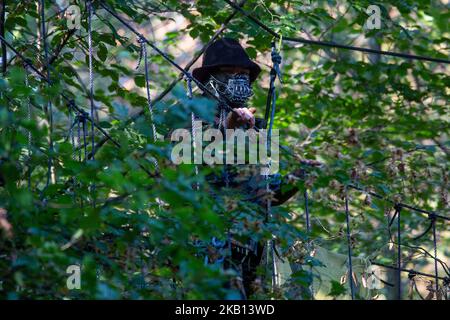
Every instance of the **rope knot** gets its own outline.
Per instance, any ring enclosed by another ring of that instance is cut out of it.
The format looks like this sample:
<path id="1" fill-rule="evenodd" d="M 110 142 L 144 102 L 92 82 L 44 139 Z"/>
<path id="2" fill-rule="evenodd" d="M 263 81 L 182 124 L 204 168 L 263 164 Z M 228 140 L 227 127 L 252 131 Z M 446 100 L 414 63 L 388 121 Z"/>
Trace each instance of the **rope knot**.
<path id="1" fill-rule="evenodd" d="M 450 286 L 450 277 L 445 277 L 443 280 L 443 286 Z"/>
<path id="2" fill-rule="evenodd" d="M 435 213 L 430 212 L 429 214 L 428 212 L 428 218 L 431 219 L 429 220 L 433 222 L 436 221 L 437 217 Z"/>
<path id="3" fill-rule="evenodd" d="M 89 114 L 85 111 L 84 110 L 80 110 L 77 116 L 80 121 L 84 121 L 88 119 L 89 118 Z"/>
<path id="4" fill-rule="evenodd" d="M 409 271 L 408 275 L 408 279 L 411 280 L 412 280 L 417 276 L 417 272 L 414 271 L 414 270 L 410 270 L 412 271 Z"/>
<path id="5" fill-rule="evenodd" d="M 141 64 L 143 57 L 147 58 L 146 57 L 146 39 L 142 34 L 138 34 L 137 39 L 137 40 L 140 45 L 140 49 L 138 62 L 135 68 L 135 70 L 137 70 Z"/>
<path id="6" fill-rule="evenodd" d="M 71 108 L 75 110 L 75 106 L 76 107 L 74 99 L 69 99 L 68 104 L 69 108 Z"/>
<path id="7" fill-rule="evenodd" d="M 277 75 L 280 82 L 282 82 L 281 79 L 281 73 L 280 69 L 279 64 L 281 64 L 282 58 L 280 54 L 277 50 L 274 42 L 272 42 L 272 48 L 271 55 L 273 66 L 271 71 L 271 75 L 274 76 L 275 73 Z"/>
<path id="8" fill-rule="evenodd" d="M 147 42 L 146 38 L 143 36 L 145 35 L 139 34 L 138 33 L 137 40 L 139 44 L 143 44 Z"/>
<path id="9" fill-rule="evenodd" d="M 32 59 L 25 58 L 24 57 L 23 62 L 26 67 L 31 67 L 33 64 L 31 60 Z"/>
<path id="10" fill-rule="evenodd" d="M 187 95 L 189 99 L 192 99 L 192 77 L 191 73 L 187 72 L 186 72 L 184 76 L 184 79 L 187 83 Z"/>
<path id="11" fill-rule="evenodd" d="M 274 48 L 271 53 L 272 62 L 277 65 L 281 64 L 282 58 L 280 54 L 275 49 Z"/>

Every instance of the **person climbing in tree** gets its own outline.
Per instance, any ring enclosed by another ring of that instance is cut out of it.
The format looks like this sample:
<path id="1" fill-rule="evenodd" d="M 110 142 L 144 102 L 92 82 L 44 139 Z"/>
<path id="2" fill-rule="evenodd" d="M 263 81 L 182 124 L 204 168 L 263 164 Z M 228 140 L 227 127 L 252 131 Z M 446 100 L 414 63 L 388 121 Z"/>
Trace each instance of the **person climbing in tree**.
<path id="1" fill-rule="evenodd" d="M 222 264 L 225 269 L 232 268 L 238 275 L 232 286 L 240 291 L 242 298 L 248 298 L 254 291 L 254 283 L 257 278 L 256 270 L 263 257 L 264 243 L 255 231 L 255 226 L 261 225 L 267 217 L 266 207 L 270 197 L 271 206 L 281 205 L 298 191 L 294 185 L 289 188 L 282 187 L 283 182 L 279 174 L 270 177 L 270 195 L 266 189 L 266 178 L 262 175 L 259 167 L 255 165 L 236 165 L 224 164 L 222 174 L 212 174 L 207 177 L 212 193 L 216 198 L 217 202 L 224 204 L 225 210 L 230 216 L 233 208 L 225 198 L 237 200 L 235 196 L 228 197 L 227 190 L 243 196 L 247 201 L 246 214 L 253 213 L 254 221 L 251 227 L 246 219 L 239 220 L 239 207 L 238 213 L 229 218 L 234 222 L 228 235 L 222 238 L 213 237 L 210 244 L 202 244 L 208 248 L 205 259 L 206 263 L 212 263 Z M 261 71 L 260 67 L 251 60 L 244 49 L 237 40 L 230 38 L 221 38 L 212 43 L 205 51 L 201 67 L 194 69 L 192 75 L 212 92 L 220 102 L 218 102 L 213 127 L 221 130 L 232 129 L 253 129 L 258 130 L 264 128 L 264 120 L 255 116 L 257 109 L 248 105 L 248 101 L 253 94 L 252 85 L 256 80 Z M 298 170 L 294 175 L 300 174 Z"/>

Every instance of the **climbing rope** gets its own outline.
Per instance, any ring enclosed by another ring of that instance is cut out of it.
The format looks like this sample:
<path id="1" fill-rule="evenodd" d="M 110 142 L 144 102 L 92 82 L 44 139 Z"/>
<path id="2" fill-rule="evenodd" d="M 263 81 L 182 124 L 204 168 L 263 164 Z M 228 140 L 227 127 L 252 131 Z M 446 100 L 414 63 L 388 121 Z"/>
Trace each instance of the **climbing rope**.
<path id="1" fill-rule="evenodd" d="M 27 180 L 28 186 L 28 188 L 31 192 L 31 176 L 32 168 L 31 164 L 32 156 L 32 136 L 31 131 L 29 128 L 27 131 L 27 157 L 26 161 L 28 169 Z M 28 96 L 26 100 L 27 110 L 27 119 L 30 126 L 32 117 L 31 112 L 31 98 Z M 26 67 L 26 64 L 24 64 L 25 74 L 25 85 L 28 89 L 29 85 L 28 71 Z"/>
<path id="2" fill-rule="evenodd" d="M 86 139 L 88 134 L 87 121 L 91 121 L 91 132 L 92 154 L 93 160 L 95 155 L 94 132 L 96 127 L 94 115 L 95 107 L 93 97 L 92 38 L 91 30 L 92 8 L 92 2 L 89 0 L 87 4 L 88 12 L 88 31 L 89 53 L 89 83 L 91 107 L 91 114 L 90 119 L 86 114 L 82 113 L 77 116 L 78 142 L 78 146 L 80 146 L 80 122 L 83 128 L 84 152 L 84 161 L 88 161 L 87 147 L 87 143 Z M 416 208 L 403 204 L 396 203 L 395 207 L 396 213 L 393 219 L 397 216 L 397 231 L 398 249 L 397 253 L 398 287 L 398 297 L 401 298 L 401 279 L 400 274 L 401 270 L 401 221 L 400 216 L 402 208 L 408 208 L 421 213 L 427 213 L 432 221 L 434 251 L 435 267 L 435 280 L 439 279 L 437 267 L 437 248 L 436 227 L 435 223 L 437 218 L 448 220 L 450 218 L 431 213 L 428 211 Z M 450 61 L 446 60 L 382 51 L 356 47 L 344 46 L 333 43 L 319 42 L 296 38 L 284 38 L 288 41 L 296 41 L 305 43 L 316 44 L 365 52 L 375 53 L 407 58 L 438 62 L 449 63 Z M 43 78 L 50 85 L 50 77 L 48 59 L 48 49 L 46 41 L 46 37 L 44 7 L 44 1 L 41 0 L 40 4 L 41 24 L 42 35 L 44 44 L 45 58 L 47 66 L 47 75 Z M 347 238 L 349 246 L 349 258 L 350 278 L 352 278 L 351 243 L 348 203 L 347 187 L 346 186 L 345 204 L 346 208 L 347 232 Z M 270 101 L 271 110 L 270 115 L 269 138 L 271 134 L 275 112 L 275 105 L 276 97 L 274 84 L 273 91 L 268 98 L 268 106 Z M 51 132 L 50 139 L 49 168 L 47 176 L 47 187 L 49 183 L 52 165 L 52 160 L 53 142 Z M 209 92 L 189 74 L 188 79 L 188 83 L 190 97 L 192 98 L 192 91 L 190 81 L 194 81 L 203 91 Z M 49 111 L 50 121 L 50 133 L 53 129 L 52 103 L 49 99 L 47 107 Z M 305 208 L 307 216 L 307 230 L 309 230 L 308 196 L 306 190 L 305 195 Z M 146 65 L 147 93 L 149 108 L 151 108 L 151 103 L 149 94 L 147 62 Z M 272 59 L 274 63 L 273 74 L 277 74 L 277 69 L 272 50 Z M 171 59 L 152 45 L 155 50 L 166 58 L 170 63 Z M 143 37 L 138 39 L 144 43 L 150 43 Z M 267 207 L 269 214 L 271 205 L 269 197 Z M 267 192 L 270 193 L 270 185 L 267 180 Z M 2 44 L 8 46 L 3 37 L 1 36 Z M 30 63 L 24 60 L 29 68 L 33 68 Z M 266 109 L 266 126 L 269 114 Z M 194 121 L 195 117 L 192 112 L 190 120 Z M 81 148 L 79 148 L 79 159 L 81 162 Z M 436 293 L 439 288 L 438 281 L 436 281 Z M 178 65 L 172 61 L 171 64 L 180 69 Z M 230 1 L 225 0 L 228 4 L 233 5 Z M 145 50 L 145 59 L 147 59 L 146 48 Z M 153 124 L 153 117 L 152 112 L 150 109 L 152 120 Z M 352 289 L 352 298 L 354 298 L 353 287 Z M 275 38 L 280 36 L 274 33 Z M 30 119 L 31 115 L 28 111 L 28 116 Z M 142 51 L 140 59 L 142 59 L 143 52 Z M 71 142 L 75 138 L 71 136 Z M 31 148 L 31 141 L 28 146 Z M 227 119 L 222 117 L 222 121 Z M 448 284 L 448 280 L 443 283 Z M 239 11 L 240 8 L 234 8 Z M 118 19 L 124 22 L 120 17 Z M 350 283 L 352 288 L 352 280 Z"/>
<path id="3" fill-rule="evenodd" d="M 279 285 L 278 278 L 279 278 L 277 264 L 276 265 L 275 246 L 275 239 L 273 234 L 271 239 L 267 241 L 267 264 L 270 260 L 272 263 L 272 269 L 271 267 L 272 275 L 272 291 Z M 272 195 L 271 193 L 269 173 L 270 171 L 270 163 L 269 166 L 266 168 L 267 172 L 265 172 L 266 190 L 267 197 L 266 202 L 266 214 L 268 221 L 272 221 L 273 217 L 272 210 L 272 203 L 271 199 Z"/>
<path id="4" fill-rule="evenodd" d="M 418 60 L 450 64 L 450 60 L 410 54 L 379 50 L 339 44 L 334 42 L 324 41 L 311 40 L 303 38 L 295 37 L 284 37 L 283 35 L 283 40 L 293 42 L 314 45 L 326 47 L 343 49 L 373 54 L 377 54 L 402 58 L 414 60 Z M 238 11 L 269 34 L 274 37 L 278 39 L 281 37 L 279 33 L 276 32 L 267 26 L 259 20 L 250 14 L 234 3 L 229 0 L 223 0 L 228 4 L 235 10 Z"/>
<path id="5" fill-rule="evenodd" d="M 395 203 L 394 206 L 395 211 L 393 215 L 389 220 L 388 225 L 389 226 L 388 230 L 390 234 L 390 227 L 397 218 L 397 266 L 390 268 L 397 270 L 397 297 L 400 301 L 402 297 L 402 293 L 401 272 L 403 272 L 407 269 L 403 269 L 401 265 L 402 261 L 401 257 L 402 255 L 402 246 L 415 249 L 415 248 L 419 248 L 431 258 L 433 257 L 435 273 L 434 275 L 424 274 L 425 276 L 435 278 L 435 292 L 439 292 L 439 279 L 443 280 L 445 278 L 439 277 L 437 265 L 439 262 L 447 273 L 448 268 L 437 256 L 437 249 L 436 220 L 439 218 L 447 222 L 448 218 L 437 214 L 402 203 Z M 402 208 L 408 208 L 414 211 L 422 213 L 428 213 L 428 217 L 431 221 L 431 225 L 427 229 L 427 230 L 418 237 L 412 238 L 415 240 L 422 236 L 431 229 L 433 229 L 433 242 L 434 256 L 424 249 L 420 247 L 414 247 L 403 244 L 401 240 L 401 212 Z M 374 193 L 370 193 L 378 198 L 388 202 L 393 202 Z M 352 188 L 361 191 L 368 192 L 361 188 L 350 185 L 348 186 Z M 391 242 L 394 243 L 391 234 L 390 236 Z M 418 271 L 411 270 L 413 271 L 418 273 Z M 381 265 L 376 263 L 372 264 Z"/>
<path id="6" fill-rule="evenodd" d="M 148 107 L 153 137 L 153 141 L 156 142 L 157 140 L 157 133 L 156 126 L 154 122 L 153 104 L 152 104 L 150 92 L 150 81 L 148 61 L 147 51 L 147 47 L 145 38 L 143 35 L 139 35 L 138 40 L 141 49 L 138 63 L 136 69 L 138 69 L 140 65 L 142 60 L 144 60 L 144 69 L 146 88 L 147 105 Z M 159 171 L 159 167 L 156 159 L 153 161 L 156 171 Z"/>
<path id="7" fill-rule="evenodd" d="M 374 197 L 389 203 L 391 203 L 400 207 L 414 211 L 414 212 L 426 214 L 427 216 L 432 215 L 437 219 L 446 220 L 446 221 L 450 221 L 450 217 L 444 216 L 432 211 L 426 210 L 409 205 L 405 203 L 400 202 L 396 202 L 376 193 L 371 191 L 368 191 L 364 188 L 362 188 L 352 184 L 349 184 L 348 187 L 356 190 L 361 191 Z"/>
<path id="8" fill-rule="evenodd" d="M 95 115 L 94 94 L 94 90 L 93 67 L 93 57 L 92 34 L 92 21 L 93 9 L 91 0 L 87 0 L 88 18 L 88 48 L 89 70 L 89 92 L 90 106 L 91 128 L 91 134 L 92 152 L 93 154 L 91 159 L 95 159 L 95 129 L 94 125 L 95 121 Z"/>
<path id="9" fill-rule="evenodd" d="M 88 133 L 88 129 L 87 120 L 88 116 L 84 113 L 83 113 L 79 115 L 82 126 L 83 142 L 83 146 L 84 154 L 83 161 L 86 163 L 88 159 L 87 145 L 88 145 L 87 139 Z"/>
<path id="10" fill-rule="evenodd" d="M 53 143 L 53 116 L 52 103 L 50 99 L 48 99 L 46 108 L 49 124 L 49 150 L 47 168 L 47 178 L 45 188 L 49 186 L 51 180 L 53 161 L 53 154 L 54 150 Z M 49 57 L 47 41 L 47 35 L 45 23 L 45 0 L 40 0 L 39 5 L 41 28 L 41 34 L 42 42 L 44 50 L 44 63 L 46 66 L 46 71 L 47 87 L 50 83 L 50 78 Z"/>
<path id="11" fill-rule="evenodd" d="M 153 140 L 155 143 L 157 140 L 157 133 L 156 126 L 154 122 L 153 107 L 151 99 L 150 91 L 150 87 L 149 70 L 148 63 L 147 50 L 146 41 L 142 34 L 138 37 L 138 41 L 141 47 L 140 55 L 138 64 L 136 69 L 138 68 L 141 63 L 142 60 L 144 60 L 144 70 L 146 86 L 147 105 L 148 107 L 151 123 L 152 128 Z"/>
<path id="12" fill-rule="evenodd" d="M 279 65 L 281 62 L 281 56 L 276 49 L 275 42 L 272 42 L 272 49 L 271 53 L 272 63 L 272 67 L 270 73 L 270 83 L 266 106 L 264 126 L 265 130 L 269 124 L 269 128 L 267 134 L 267 150 L 270 150 L 273 125 L 276 111 L 276 96 L 275 81 L 278 75 L 278 77 L 281 82 L 281 75 Z M 272 235 L 272 239 L 268 240 L 266 245 L 267 249 L 266 270 L 268 267 L 269 260 L 273 263 L 271 268 L 272 274 L 272 287 L 273 289 L 278 286 L 279 279 L 278 270 L 276 262 L 275 243 L 274 235 Z M 270 221 L 273 219 L 272 210 L 272 203 L 271 199 L 272 195 L 272 191 L 270 185 L 270 174 L 271 158 L 270 156 L 268 165 L 263 168 L 264 172 L 267 198 L 266 201 L 266 221 Z M 270 120 L 268 124 L 269 112 L 270 114 Z"/>
<path id="13" fill-rule="evenodd" d="M 397 266 L 398 270 L 397 277 L 398 284 L 397 287 L 398 292 L 397 293 L 398 300 L 402 299 L 401 293 L 402 294 L 401 270 L 401 218 L 401 209 L 402 207 L 398 205 L 395 205 L 395 209 L 396 213 L 395 214 L 397 217 Z"/>
<path id="14" fill-rule="evenodd" d="M 76 114 L 73 109 L 71 104 L 69 102 L 68 109 L 68 118 L 69 130 L 68 139 L 72 147 L 73 152 L 72 153 L 72 160 L 76 161 L 76 153 L 75 136 L 74 131 L 75 127 L 77 124 L 77 118 Z M 73 184 L 73 190 L 75 187 L 75 181 Z M 72 178 L 75 179 L 75 177 Z"/>
<path id="15" fill-rule="evenodd" d="M 90 107 L 91 129 L 91 154 L 92 160 L 95 160 L 95 116 L 94 93 L 93 65 L 93 57 L 92 34 L 92 21 L 93 9 L 91 0 L 87 0 L 88 20 L 88 47 L 89 69 L 89 91 Z M 96 200 L 95 191 L 96 187 L 95 183 L 91 183 L 92 204 L 94 208 L 96 205 Z M 84 158 L 87 159 L 87 154 Z"/>
<path id="16" fill-rule="evenodd" d="M 348 188 L 346 184 L 344 192 L 345 192 L 344 198 L 345 196 L 345 204 L 346 226 L 347 245 L 348 249 L 348 265 L 349 273 L 350 285 L 351 297 L 353 301 L 355 297 L 353 278 L 352 254 L 351 234 L 350 229 L 350 216 L 348 202 Z"/>
<path id="17" fill-rule="evenodd" d="M 308 238 L 307 241 L 306 245 L 306 249 L 308 253 L 312 252 L 313 248 L 313 243 L 311 239 L 310 241 L 311 231 L 310 215 L 309 208 L 309 201 L 308 190 L 305 184 L 304 197 L 304 206 L 305 218 L 306 230 Z M 311 297 L 314 297 L 314 288 L 312 283 L 311 281 L 311 285 L 309 287 Z M 311 274 L 313 273 L 313 268 L 311 265 L 309 269 Z M 304 178 L 306 181 L 306 177 L 304 174 Z"/>
<path id="18" fill-rule="evenodd" d="M 38 68 L 31 63 L 30 59 L 27 58 L 21 53 L 3 37 L 0 34 L 0 41 L 13 51 L 14 54 L 22 60 L 25 65 L 29 68 L 36 74 L 37 74 L 40 79 L 46 82 L 50 85 L 52 84 L 52 81 L 47 78 Z M 107 140 L 111 141 L 116 147 L 120 147 L 120 144 L 116 141 L 101 127 L 95 123 L 94 124 L 95 128 L 101 132 Z M 62 97 L 67 103 L 71 103 L 72 99 L 62 92 L 58 92 L 58 95 Z M 74 104 L 74 108 L 80 113 L 85 112 Z M 92 121 L 89 117 L 88 121 Z"/>
<path id="19" fill-rule="evenodd" d="M 408 273 L 412 273 L 426 277 L 433 278 L 435 278 L 435 275 L 418 271 L 416 270 L 408 269 L 404 268 L 400 268 L 400 271 L 403 272 Z M 398 271 L 399 269 L 397 266 L 389 265 L 379 262 L 374 261 L 370 261 L 372 265 L 380 266 L 381 267 Z M 450 278 L 446 277 L 441 277 L 441 276 L 437 279 L 444 281 Z"/>
<path id="20" fill-rule="evenodd" d="M 436 218 L 433 216 L 435 215 L 429 215 L 429 219 L 432 221 L 433 237 L 434 260 L 435 276 L 435 284 L 436 294 L 439 290 L 439 277 L 438 270 L 437 251 L 437 244 L 436 225 Z"/>
<path id="21" fill-rule="evenodd" d="M 196 123 L 196 118 L 194 112 L 191 112 L 191 131 L 193 155 L 194 170 L 196 179 L 198 178 L 199 171 L 197 166 L 196 163 L 197 152 L 199 152 L 197 149 L 196 143 L 195 143 L 198 130 Z M 187 95 L 188 99 L 192 100 L 193 96 L 192 89 L 191 77 L 187 77 L 185 78 L 187 85 Z M 194 182 L 194 188 L 195 190 L 199 190 L 199 186 L 198 182 Z"/>
<path id="22" fill-rule="evenodd" d="M 78 151 L 78 161 L 81 162 L 82 156 L 82 151 L 80 147 L 81 143 L 81 124 L 80 119 L 78 114 L 77 118 L 76 123 L 77 121 L 77 143 L 76 143 Z"/>
<path id="23" fill-rule="evenodd" d="M 304 180 L 305 185 L 305 189 L 303 194 L 304 198 L 304 205 L 305 219 L 306 229 L 308 236 L 310 235 L 311 231 L 310 212 L 309 211 L 309 199 L 308 190 L 306 184 L 306 171 L 302 169 L 302 176 Z"/>
<path id="24" fill-rule="evenodd" d="M 223 103 L 223 107 L 227 109 L 227 111 L 236 113 L 238 115 L 237 111 L 230 107 L 231 103 L 229 99 L 224 96 L 222 96 L 219 98 L 201 82 L 195 78 L 188 72 L 178 64 L 165 53 L 147 39 L 127 22 L 103 2 L 100 0 L 99 5 L 123 24 L 123 25 L 137 36 L 142 36 L 142 39 L 155 51 L 170 64 L 178 70 L 183 74 L 185 78 L 189 79 L 197 85 L 203 92 L 208 94 L 211 97 L 216 100 L 220 103 Z"/>

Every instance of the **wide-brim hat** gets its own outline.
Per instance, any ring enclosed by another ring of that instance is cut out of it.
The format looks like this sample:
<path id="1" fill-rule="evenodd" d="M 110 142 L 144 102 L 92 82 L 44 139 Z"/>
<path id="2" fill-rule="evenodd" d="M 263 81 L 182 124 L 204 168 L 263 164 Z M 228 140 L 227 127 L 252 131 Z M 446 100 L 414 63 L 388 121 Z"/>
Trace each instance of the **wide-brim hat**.
<path id="1" fill-rule="evenodd" d="M 202 66 L 193 70 L 192 75 L 198 80 L 203 83 L 207 81 L 211 73 L 218 70 L 221 67 L 236 66 L 248 69 L 250 72 L 249 76 L 252 83 L 255 80 L 261 71 L 261 68 L 256 63 L 251 60 L 245 50 L 236 39 L 228 38 L 221 38 L 209 45 L 205 51 L 203 58 Z"/>

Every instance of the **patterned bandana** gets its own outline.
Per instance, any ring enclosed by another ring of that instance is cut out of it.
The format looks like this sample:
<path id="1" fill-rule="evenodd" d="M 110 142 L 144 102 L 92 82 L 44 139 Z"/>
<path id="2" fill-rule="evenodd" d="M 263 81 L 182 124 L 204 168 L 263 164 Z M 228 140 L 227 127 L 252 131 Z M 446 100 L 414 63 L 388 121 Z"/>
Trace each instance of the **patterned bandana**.
<path id="1" fill-rule="evenodd" d="M 232 107 L 242 107 L 246 105 L 249 99 L 253 94 L 252 88 L 251 88 L 249 75 L 242 73 L 235 74 L 231 75 L 225 72 L 215 73 L 214 77 L 211 75 L 209 80 L 208 85 L 212 87 L 213 91 L 218 95 L 226 97 L 233 105 Z"/>

